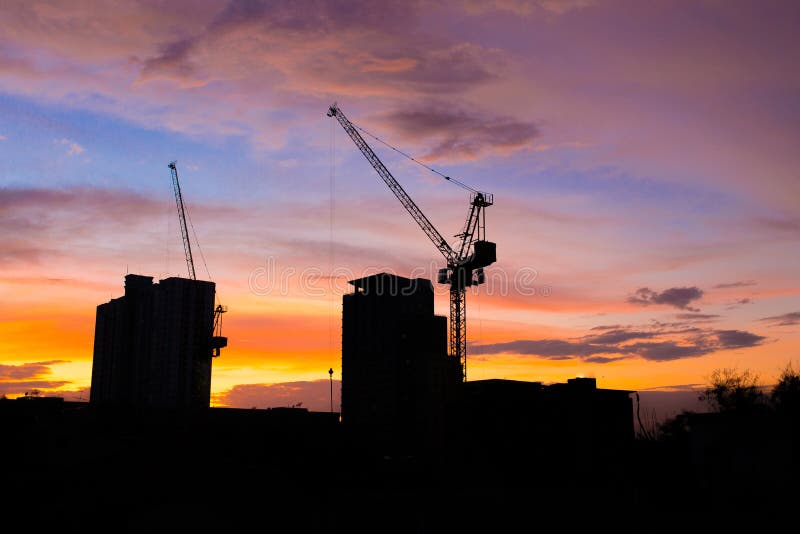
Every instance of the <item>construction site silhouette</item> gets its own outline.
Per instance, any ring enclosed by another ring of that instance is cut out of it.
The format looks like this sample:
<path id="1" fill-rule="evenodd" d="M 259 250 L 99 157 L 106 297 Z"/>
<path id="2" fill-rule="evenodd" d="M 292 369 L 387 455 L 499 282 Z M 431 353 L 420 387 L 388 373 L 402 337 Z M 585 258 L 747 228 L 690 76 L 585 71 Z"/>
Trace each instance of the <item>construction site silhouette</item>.
<path id="1" fill-rule="evenodd" d="M 186 392 L 183 406 L 150 403 L 142 392 L 169 390 L 167 382 L 181 380 L 164 365 L 136 375 L 137 383 L 120 383 L 87 403 L 35 396 L 0 401 L 5 484 L 14 490 L 4 503 L 14 512 L 35 519 L 36 530 L 141 532 L 194 531 L 245 531 L 260 523 L 295 532 L 440 532 L 445 531 L 510 532 L 557 520 L 572 529 L 608 526 L 623 532 L 671 532 L 731 524 L 729 513 L 743 506 L 735 525 L 766 524 L 796 492 L 797 419 L 755 428 L 746 441 L 735 421 L 692 421 L 694 444 L 635 440 L 631 391 L 599 389 L 594 378 L 578 378 L 555 384 L 501 380 L 461 381 L 460 365 L 446 351 L 446 320 L 434 314 L 431 282 L 382 274 L 351 281 L 353 292 L 343 296 L 342 412 L 315 412 L 296 407 L 264 409 L 208 408 L 208 397 L 199 400 Z M 725 436 L 726 442 L 715 441 L 716 457 L 698 457 L 698 436 Z M 122 392 L 136 391 L 141 403 L 111 403 L 117 385 Z M 774 451 L 775 473 L 755 464 L 767 449 Z M 133 276 L 127 282 L 147 286 L 151 280 Z M 98 305 L 98 322 L 108 314 L 107 304 Z M 107 358 L 107 349 L 96 343 L 96 357 Z M 204 325 L 210 318 L 211 304 L 204 302 Z M 163 280 L 155 287 L 192 282 Z M 770 484 L 770 499 L 763 498 L 763 484 Z M 684 524 L 690 514 L 697 515 L 690 525 Z M 108 335 L 99 327 L 98 340 Z"/>

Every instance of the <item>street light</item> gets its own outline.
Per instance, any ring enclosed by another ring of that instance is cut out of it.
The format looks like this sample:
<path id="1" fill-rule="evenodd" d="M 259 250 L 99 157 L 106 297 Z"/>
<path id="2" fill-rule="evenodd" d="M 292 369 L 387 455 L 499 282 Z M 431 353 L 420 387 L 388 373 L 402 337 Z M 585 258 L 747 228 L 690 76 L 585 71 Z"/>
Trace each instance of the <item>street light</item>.
<path id="1" fill-rule="evenodd" d="M 331 367 L 328 372 L 329 372 L 330 382 L 330 412 L 333 413 L 333 387 L 332 380 L 333 370 Z"/>

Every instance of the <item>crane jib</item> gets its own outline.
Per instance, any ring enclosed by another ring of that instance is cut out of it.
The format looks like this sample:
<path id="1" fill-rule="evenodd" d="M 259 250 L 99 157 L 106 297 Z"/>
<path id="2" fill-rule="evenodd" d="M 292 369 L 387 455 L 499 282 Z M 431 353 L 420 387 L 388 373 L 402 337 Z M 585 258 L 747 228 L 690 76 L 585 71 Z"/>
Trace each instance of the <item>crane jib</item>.
<path id="1" fill-rule="evenodd" d="M 456 257 L 456 253 L 443 237 L 414 202 L 381 161 L 352 124 L 340 110 L 332 106 L 327 116 L 334 116 L 343 128 L 397 198 L 438 249 L 449 262 Z"/>
<path id="2" fill-rule="evenodd" d="M 196 275 L 186 221 L 185 209 L 177 172 L 176 162 L 174 161 L 168 164 L 171 173 L 173 188 L 179 217 L 179 221 L 184 248 L 187 267 L 191 279 L 196 280 Z"/>

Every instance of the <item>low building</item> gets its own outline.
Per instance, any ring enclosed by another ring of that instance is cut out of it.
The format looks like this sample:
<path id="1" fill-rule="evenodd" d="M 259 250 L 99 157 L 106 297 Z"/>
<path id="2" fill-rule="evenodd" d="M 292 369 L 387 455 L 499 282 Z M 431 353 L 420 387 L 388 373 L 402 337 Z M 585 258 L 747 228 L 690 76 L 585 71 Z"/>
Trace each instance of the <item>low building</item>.
<path id="1" fill-rule="evenodd" d="M 597 388 L 595 378 L 573 378 L 566 382 L 545 385 L 540 382 L 492 379 L 465 382 L 452 438 L 454 443 L 459 443 L 475 456 L 514 459 L 546 458 L 547 462 L 535 464 L 543 474 L 551 465 L 563 470 L 567 463 L 571 469 L 596 467 L 599 462 L 616 462 L 626 455 L 634 439 L 632 391 Z"/>

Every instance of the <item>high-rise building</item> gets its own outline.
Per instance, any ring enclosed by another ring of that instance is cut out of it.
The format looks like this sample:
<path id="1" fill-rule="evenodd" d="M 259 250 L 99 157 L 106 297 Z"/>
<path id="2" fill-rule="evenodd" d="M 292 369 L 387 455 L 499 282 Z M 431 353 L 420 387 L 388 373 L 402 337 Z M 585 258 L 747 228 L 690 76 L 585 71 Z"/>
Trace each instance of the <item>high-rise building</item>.
<path id="1" fill-rule="evenodd" d="M 343 296 L 342 373 L 342 423 L 349 433 L 382 445 L 390 444 L 401 448 L 421 448 L 440 445 L 443 439 L 447 409 L 457 393 L 462 376 L 459 362 L 447 354 L 447 318 L 434 314 L 434 295 L 432 283 L 426 279 L 410 279 L 384 273 L 349 281 L 355 292 Z"/>
<path id="2" fill-rule="evenodd" d="M 178 409 L 209 407 L 214 316 L 215 286 L 213 282 L 174 277 L 164 279 L 154 285 L 152 277 L 130 274 L 125 277 L 125 295 L 97 306 L 90 404 L 140 408 L 157 408 Z"/>

